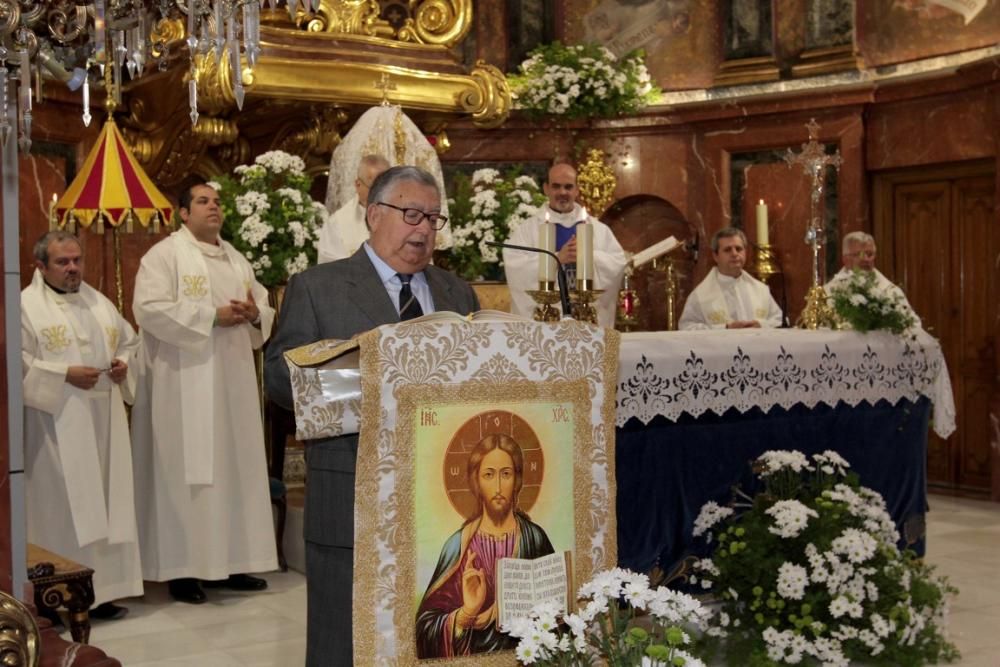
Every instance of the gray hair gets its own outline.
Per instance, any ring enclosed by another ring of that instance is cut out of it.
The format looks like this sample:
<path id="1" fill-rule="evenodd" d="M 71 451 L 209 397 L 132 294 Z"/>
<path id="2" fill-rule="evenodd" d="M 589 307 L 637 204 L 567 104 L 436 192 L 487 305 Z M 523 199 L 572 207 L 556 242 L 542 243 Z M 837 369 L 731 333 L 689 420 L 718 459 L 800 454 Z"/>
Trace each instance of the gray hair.
<path id="1" fill-rule="evenodd" d="M 745 249 L 748 245 L 747 237 L 744 232 L 738 228 L 730 226 L 719 230 L 713 236 L 711 242 L 711 248 L 713 253 L 717 253 L 719 248 L 719 243 L 721 239 L 739 236 L 743 242 Z"/>
<path id="2" fill-rule="evenodd" d="M 357 176 L 360 180 L 366 169 L 382 172 L 390 168 L 391 166 L 388 160 L 380 154 L 368 154 L 363 156 L 359 162 L 357 172 Z"/>
<path id="3" fill-rule="evenodd" d="M 49 258 L 48 249 L 51 243 L 56 242 L 72 241 L 76 243 L 81 250 L 83 249 L 82 244 L 77 236 L 70 232 L 63 230 L 52 230 L 42 235 L 35 244 L 33 248 L 33 257 L 47 267 Z"/>
<path id="4" fill-rule="evenodd" d="M 370 205 L 382 202 L 389 192 L 395 188 L 398 183 L 405 181 L 411 181 L 434 189 L 439 197 L 441 196 L 440 189 L 433 175 L 418 167 L 412 166 L 397 166 L 388 169 L 380 174 L 372 183 L 366 204 Z"/>
<path id="5" fill-rule="evenodd" d="M 842 253 L 846 255 L 850 252 L 850 247 L 856 244 L 859 245 L 866 245 L 868 244 L 875 245 L 875 240 L 873 236 L 863 231 L 855 231 L 844 236 L 842 242 Z"/>

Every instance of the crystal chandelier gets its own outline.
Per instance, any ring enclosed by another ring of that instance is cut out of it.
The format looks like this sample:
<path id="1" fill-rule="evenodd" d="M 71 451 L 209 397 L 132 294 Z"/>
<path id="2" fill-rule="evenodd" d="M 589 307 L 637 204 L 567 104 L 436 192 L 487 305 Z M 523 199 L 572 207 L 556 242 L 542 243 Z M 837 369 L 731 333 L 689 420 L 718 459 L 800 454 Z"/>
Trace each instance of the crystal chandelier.
<path id="1" fill-rule="evenodd" d="M 252 70 L 260 54 L 260 14 L 266 0 L 94 0 L 86 4 L 81 0 L 0 0 L 0 74 L 5 75 L 0 86 L 0 141 L 5 145 L 13 128 L 9 111 L 15 103 L 19 147 L 27 153 L 31 144 L 32 104 L 41 101 L 44 80 L 62 81 L 70 90 L 82 89 L 82 120 L 88 127 L 92 117 L 90 111 L 90 84 L 103 81 L 109 112 L 120 103 L 123 82 L 138 79 L 153 62 L 161 72 L 170 66 L 171 46 L 186 46 L 191 74 L 187 80 L 191 123 L 198 123 L 198 89 L 194 72 L 197 58 L 214 57 L 218 63 L 227 57 L 237 106 L 242 108 L 245 93 L 242 82 L 242 61 Z M 286 6 L 293 20 L 298 12 L 311 13 L 318 9 L 321 0 L 287 0 Z M 267 0 L 272 11 L 280 0 Z"/>

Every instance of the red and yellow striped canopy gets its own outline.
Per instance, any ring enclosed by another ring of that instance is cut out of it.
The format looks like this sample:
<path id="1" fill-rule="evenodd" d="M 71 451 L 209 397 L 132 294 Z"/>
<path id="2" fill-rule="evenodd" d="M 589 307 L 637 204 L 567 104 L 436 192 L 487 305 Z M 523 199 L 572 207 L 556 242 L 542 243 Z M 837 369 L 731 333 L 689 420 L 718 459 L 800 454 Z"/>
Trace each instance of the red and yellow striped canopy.
<path id="1" fill-rule="evenodd" d="M 154 221 L 166 224 L 170 219 L 172 207 L 169 201 L 155 186 L 131 154 L 114 122 L 109 118 L 85 161 L 81 170 L 55 206 L 60 228 L 71 220 L 86 228 L 100 218 L 110 225 L 116 227 L 131 220 L 148 227 Z"/>

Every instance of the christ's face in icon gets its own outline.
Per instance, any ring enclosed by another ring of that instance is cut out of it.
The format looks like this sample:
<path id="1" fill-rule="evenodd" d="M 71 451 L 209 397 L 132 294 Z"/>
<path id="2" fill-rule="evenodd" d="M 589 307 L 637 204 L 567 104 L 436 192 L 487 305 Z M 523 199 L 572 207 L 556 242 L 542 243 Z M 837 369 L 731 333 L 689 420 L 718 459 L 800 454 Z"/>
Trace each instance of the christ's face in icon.
<path id="1" fill-rule="evenodd" d="M 500 522 L 512 511 L 516 477 L 513 460 L 509 454 L 498 448 L 491 451 L 481 461 L 478 474 L 478 480 L 480 495 L 486 512 L 494 522 Z"/>

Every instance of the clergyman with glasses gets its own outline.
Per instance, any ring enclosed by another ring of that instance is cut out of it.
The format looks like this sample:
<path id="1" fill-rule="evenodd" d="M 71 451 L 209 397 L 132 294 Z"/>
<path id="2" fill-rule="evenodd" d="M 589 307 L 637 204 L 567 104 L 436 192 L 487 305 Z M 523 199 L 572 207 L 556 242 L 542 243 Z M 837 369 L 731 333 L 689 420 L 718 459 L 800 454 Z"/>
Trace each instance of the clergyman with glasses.
<path id="1" fill-rule="evenodd" d="M 318 265 L 292 277 L 285 292 L 277 334 L 266 350 L 265 379 L 268 396 L 285 408 L 294 409 L 288 369 L 283 358 L 284 351 L 325 339 L 347 339 L 380 325 L 406 320 L 436 311 L 453 311 L 465 315 L 480 309 L 472 287 L 454 275 L 430 264 L 437 232 L 448 222 L 441 214 L 441 194 L 433 175 L 412 165 L 389 168 L 375 179 L 368 194 L 366 214 L 371 237 L 349 258 Z M 352 606 L 354 517 L 354 482 L 358 434 L 350 434 L 314 441 L 306 447 L 307 479 L 304 534 L 306 546 L 307 604 L 307 666 L 352 665 Z"/>
<path id="2" fill-rule="evenodd" d="M 319 264 L 349 257 L 368 239 L 368 229 L 366 223 L 366 206 L 371 185 L 375 178 L 390 167 L 388 160 L 381 155 L 371 154 L 363 156 L 359 162 L 354 186 L 356 194 L 333 214 L 324 224 L 320 230 L 317 248 Z"/>
<path id="3" fill-rule="evenodd" d="M 830 294 L 832 289 L 847 281 L 855 270 L 875 273 L 876 287 L 890 295 L 898 295 L 900 301 L 913 317 L 916 327 L 921 327 L 921 320 L 914 310 L 900 287 L 893 283 L 874 266 L 877 255 L 877 249 L 874 237 L 865 232 L 855 231 L 845 235 L 842 242 L 842 251 L 841 255 L 842 267 L 825 286 L 826 293 Z"/>

